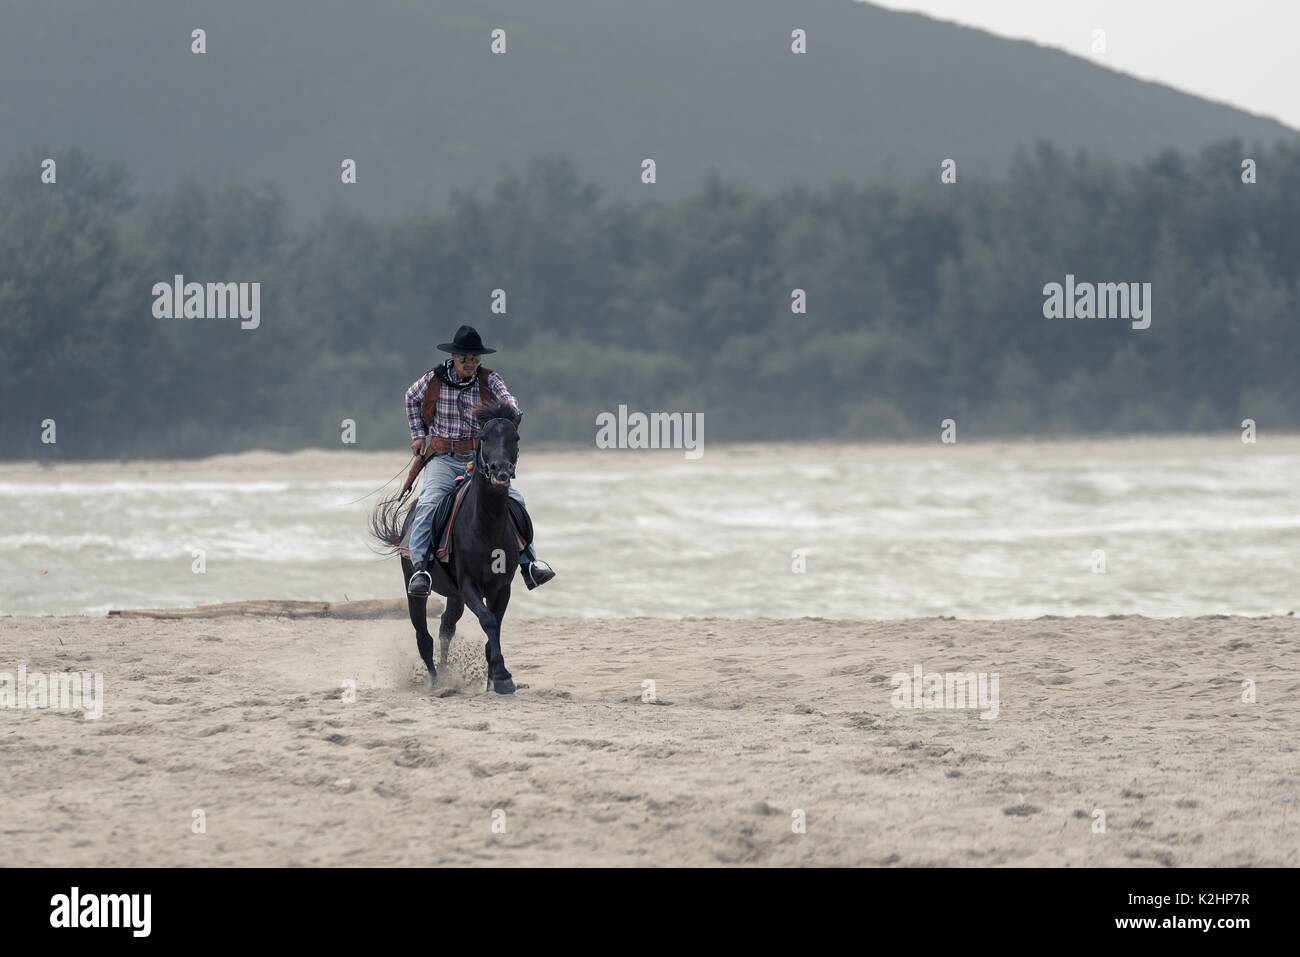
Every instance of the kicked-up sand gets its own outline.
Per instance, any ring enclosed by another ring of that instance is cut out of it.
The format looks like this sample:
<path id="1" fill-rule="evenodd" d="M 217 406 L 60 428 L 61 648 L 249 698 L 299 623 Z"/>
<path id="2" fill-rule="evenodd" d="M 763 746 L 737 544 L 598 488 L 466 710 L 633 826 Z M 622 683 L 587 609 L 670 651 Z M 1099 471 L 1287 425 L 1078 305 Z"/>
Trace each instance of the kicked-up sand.
<path id="1" fill-rule="evenodd" d="M 521 690 L 509 697 L 482 693 L 482 632 L 463 618 L 442 689 L 430 690 L 407 621 L 249 615 L 175 620 L 83 617 L 0 618 L 0 671 L 103 673 L 103 716 L 40 708 L 0 708 L 0 763 L 6 771 L 0 825 L 9 866 L 500 865 L 1294 866 L 1300 863 L 1300 627 L 1294 618 L 1048 618 L 1008 621 L 657 620 L 505 619 L 502 648 Z M 912 676 L 917 665 L 925 672 L 998 675 L 996 717 L 980 718 L 980 708 L 896 708 L 895 672 Z"/>

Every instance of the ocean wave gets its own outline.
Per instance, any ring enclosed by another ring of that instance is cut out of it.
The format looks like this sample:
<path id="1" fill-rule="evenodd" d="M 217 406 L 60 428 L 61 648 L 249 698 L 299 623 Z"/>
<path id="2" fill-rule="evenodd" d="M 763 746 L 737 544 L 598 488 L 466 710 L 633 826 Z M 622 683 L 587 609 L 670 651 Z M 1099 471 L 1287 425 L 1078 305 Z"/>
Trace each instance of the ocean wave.
<path id="1" fill-rule="evenodd" d="M 375 480 L 301 480 L 197 481 L 162 482 L 158 481 L 62 482 L 0 482 L 0 496 L 59 496 L 78 497 L 150 493 L 171 496 L 197 492 L 311 492 L 369 490 L 376 487 Z"/>
<path id="2" fill-rule="evenodd" d="M 0 551 L 18 551 L 28 548 L 46 548 L 57 551 L 74 551 L 93 547 L 114 548 L 118 546 L 118 541 L 109 535 L 89 532 L 73 535 L 53 535 L 29 532 L 16 534 L 0 535 Z"/>

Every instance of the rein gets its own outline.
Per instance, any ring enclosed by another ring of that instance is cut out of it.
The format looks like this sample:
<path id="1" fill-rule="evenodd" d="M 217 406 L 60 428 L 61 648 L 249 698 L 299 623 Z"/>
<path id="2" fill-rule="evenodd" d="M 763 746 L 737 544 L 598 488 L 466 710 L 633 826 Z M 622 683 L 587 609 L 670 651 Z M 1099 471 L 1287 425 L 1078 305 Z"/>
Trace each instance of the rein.
<path id="1" fill-rule="evenodd" d="M 428 457 L 413 456 L 414 460 L 408 472 L 406 481 L 398 497 L 399 502 L 403 500 L 410 491 L 416 477 L 435 453 L 431 453 Z"/>
<path id="2" fill-rule="evenodd" d="M 427 457 L 413 456 L 414 460 L 409 470 L 405 484 L 398 497 L 399 503 L 409 494 L 415 479 L 427 464 L 437 453 L 431 451 Z M 481 438 L 475 448 L 474 458 L 471 460 L 474 470 L 481 470 L 483 463 L 481 456 L 482 444 Z M 509 474 L 511 478 L 515 477 L 517 463 L 511 462 Z M 400 473 L 399 471 L 385 486 L 395 480 Z M 500 421 L 509 422 L 508 418 Z M 384 486 L 382 486 L 374 492 L 381 490 Z M 368 497 L 372 492 L 361 498 Z M 510 423 L 513 429 L 514 424 Z"/>
<path id="3" fill-rule="evenodd" d="M 358 503 L 368 497 L 381 491 L 398 478 L 401 473 L 400 468 L 399 471 L 381 486 L 357 499 L 350 502 L 344 503 L 345 506 Z M 409 479 L 399 498 L 399 501 L 409 490 L 411 482 Z"/>

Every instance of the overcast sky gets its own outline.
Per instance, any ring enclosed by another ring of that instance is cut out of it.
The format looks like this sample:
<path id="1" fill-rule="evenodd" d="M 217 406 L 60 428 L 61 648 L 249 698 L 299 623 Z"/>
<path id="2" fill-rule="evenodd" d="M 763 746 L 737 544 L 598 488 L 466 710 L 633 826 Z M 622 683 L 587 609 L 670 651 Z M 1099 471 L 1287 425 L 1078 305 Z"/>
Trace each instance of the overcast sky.
<path id="1" fill-rule="evenodd" d="M 911 11 L 1064 50 L 1123 72 L 1279 120 L 1300 130 L 1300 0 L 868 0 L 878 6 Z M 1105 30 L 1106 53 L 1092 53 L 1092 30 Z"/>

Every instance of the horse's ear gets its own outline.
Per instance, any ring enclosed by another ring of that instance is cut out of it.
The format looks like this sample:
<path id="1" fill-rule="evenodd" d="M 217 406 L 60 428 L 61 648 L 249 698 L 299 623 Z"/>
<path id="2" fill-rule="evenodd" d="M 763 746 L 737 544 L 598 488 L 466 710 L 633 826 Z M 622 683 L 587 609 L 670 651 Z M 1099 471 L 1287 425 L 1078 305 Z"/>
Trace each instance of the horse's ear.
<path id="1" fill-rule="evenodd" d="M 513 425 L 518 428 L 522 420 L 522 412 L 516 412 L 511 420 Z"/>

